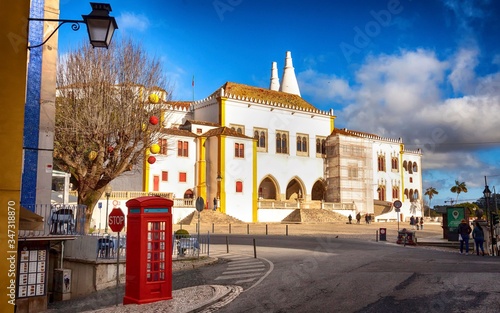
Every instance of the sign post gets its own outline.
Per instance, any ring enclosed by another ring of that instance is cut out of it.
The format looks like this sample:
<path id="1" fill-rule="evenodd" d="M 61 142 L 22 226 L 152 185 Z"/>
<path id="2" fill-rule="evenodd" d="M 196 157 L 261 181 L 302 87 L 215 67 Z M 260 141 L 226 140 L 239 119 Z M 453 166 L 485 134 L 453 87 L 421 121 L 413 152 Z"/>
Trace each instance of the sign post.
<path id="1" fill-rule="evenodd" d="M 400 214 L 400 209 L 402 206 L 402 202 L 399 200 L 395 200 L 397 201 L 394 201 L 393 205 L 395 208 L 395 212 L 397 213 L 398 219 L 397 218 L 398 222 L 398 233 L 399 231 L 399 224 L 400 216 L 399 212 Z"/>
<path id="2" fill-rule="evenodd" d="M 200 212 L 203 211 L 205 204 L 205 202 L 203 198 L 202 197 L 198 197 L 196 200 L 195 207 L 196 205 L 196 209 L 198 212 L 198 224 L 197 231 L 198 229 L 197 235 L 197 239 L 199 245 L 200 239 L 200 226 L 201 228 L 200 221 Z M 199 258 L 199 254 L 198 252 L 198 256 Z M 208 204 L 207 205 L 208 207 Z"/>
<path id="3" fill-rule="evenodd" d="M 124 227 L 125 223 L 125 216 L 123 212 L 120 208 L 114 208 L 110 214 L 109 213 L 109 217 L 108 224 L 112 231 L 117 232 L 117 242 L 115 247 L 117 256 L 116 271 L 117 272 L 116 277 L 116 290 L 115 294 L 116 300 L 116 306 L 118 306 L 118 298 L 119 276 L 119 271 L 120 249 L 120 233 Z"/>

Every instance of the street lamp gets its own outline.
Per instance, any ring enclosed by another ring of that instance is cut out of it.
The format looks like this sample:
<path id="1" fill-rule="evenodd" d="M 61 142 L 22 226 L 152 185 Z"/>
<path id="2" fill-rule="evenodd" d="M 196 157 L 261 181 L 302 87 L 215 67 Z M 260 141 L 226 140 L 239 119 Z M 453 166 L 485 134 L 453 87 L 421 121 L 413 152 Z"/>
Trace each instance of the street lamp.
<path id="1" fill-rule="evenodd" d="M 107 200 L 106 204 L 106 208 L 105 225 L 105 233 L 107 233 L 108 227 L 108 212 L 109 202 L 109 198 L 111 195 L 112 189 L 111 185 L 108 184 L 105 189 L 105 195 Z"/>
<path id="2" fill-rule="evenodd" d="M 220 183 L 221 185 L 222 178 L 220 174 L 219 173 L 216 179 L 217 181 L 217 205 L 218 203 L 217 207 L 219 208 L 221 207 L 220 202 L 220 190 L 221 188 Z"/>
<path id="3" fill-rule="evenodd" d="M 494 244 L 493 227 L 493 223 L 491 213 L 489 207 L 489 200 L 491 196 L 491 192 L 489 189 L 488 185 L 485 185 L 485 189 L 484 189 L 483 193 L 486 203 L 486 208 L 487 218 L 489 223 L 490 229 L 491 243 L 492 255 L 496 254 L 495 253 L 494 250 Z"/>
<path id="4" fill-rule="evenodd" d="M 37 21 L 58 22 L 59 24 L 47 38 L 47 39 L 40 44 L 36 45 L 28 46 L 28 49 L 39 47 L 45 44 L 63 24 L 72 23 L 71 27 L 74 32 L 80 29 L 80 24 L 86 24 L 90 42 L 95 49 L 96 47 L 103 48 L 108 48 L 115 30 L 118 28 L 115 18 L 109 15 L 111 8 L 110 4 L 104 3 L 95 3 L 91 2 L 92 12 L 87 15 L 82 15 L 83 20 L 70 20 L 52 19 L 32 18 L 28 18 L 28 21 Z"/>

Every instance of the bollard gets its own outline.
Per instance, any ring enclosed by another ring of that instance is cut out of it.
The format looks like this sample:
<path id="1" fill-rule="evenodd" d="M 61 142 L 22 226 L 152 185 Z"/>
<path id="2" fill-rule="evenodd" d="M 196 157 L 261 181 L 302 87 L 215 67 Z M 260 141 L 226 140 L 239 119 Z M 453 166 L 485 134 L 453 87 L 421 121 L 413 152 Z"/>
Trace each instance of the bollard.
<path id="1" fill-rule="evenodd" d="M 286 236 L 288 236 L 288 223 L 286 226 Z"/>
<path id="2" fill-rule="evenodd" d="M 254 258 L 257 258 L 256 249 L 255 238 L 253 238 L 253 242 L 254 254 Z"/>
<path id="3" fill-rule="evenodd" d="M 266 223 L 266 235 L 268 235 L 268 225 Z"/>
<path id="4" fill-rule="evenodd" d="M 214 223 L 212 223 L 212 233 L 214 233 Z"/>
<path id="5" fill-rule="evenodd" d="M 379 241 L 378 237 L 379 239 L 378 234 L 378 230 L 376 230 L 376 241 L 377 243 Z"/>
<path id="6" fill-rule="evenodd" d="M 231 234 L 231 224 L 229 224 L 229 234 Z"/>
<path id="7" fill-rule="evenodd" d="M 207 246 L 206 244 L 207 250 L 207 254 L 209 258 L 210 256 L 210 233 L 211 232 L 207 231 Z"/>
<path id="8" fill-rule="evenodd" d="M 247 224 L 247 234 L 249 234 L 249 224 Z"/>
<path id="9" fill-rule="evenodd" d="M 229 249 L 228 236 L 226 236 L 226 249 L 227 253 L 229 253 Z"/>

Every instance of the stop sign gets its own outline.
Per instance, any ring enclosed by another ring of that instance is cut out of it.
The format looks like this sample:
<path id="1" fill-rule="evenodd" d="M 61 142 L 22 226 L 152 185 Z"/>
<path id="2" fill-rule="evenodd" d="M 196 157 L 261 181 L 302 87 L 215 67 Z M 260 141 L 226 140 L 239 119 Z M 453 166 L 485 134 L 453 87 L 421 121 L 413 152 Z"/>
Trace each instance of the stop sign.
<path id="1" fill-rule="evenodd" d="M 125 224 L 125 216 L 123 212 L 120 208 L 114 208 L 109 215 L 108 222 L 108 224 L 112 231 L 116 232 L 120 232 L 123 228 Z"/>

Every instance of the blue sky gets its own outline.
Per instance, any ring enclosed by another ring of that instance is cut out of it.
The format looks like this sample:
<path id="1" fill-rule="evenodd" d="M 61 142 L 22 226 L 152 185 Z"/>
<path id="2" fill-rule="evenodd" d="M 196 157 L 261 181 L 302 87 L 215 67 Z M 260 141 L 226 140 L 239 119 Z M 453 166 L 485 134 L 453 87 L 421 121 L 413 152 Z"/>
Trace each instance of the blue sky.
<path id="1" fill-rule="evenodd" d="M 316 0 L 303 1 L 285 0 L 203 0 L 133 1 L 110 1 L 119 28 L 114 37 L 129 36 L 141 42 L 150 54 L 161 59 L 173 88 L 173 100 L 193 100 L 191 81 L 195 77 L 194 99 L 206 97 L 227 81 L 268 88 L 271 64 L 275 60 L 281 77 L 286 51 L 291 51 L 302 97 L 319 109 L 335 109 L 337 126 L 393 138 L 403 137 L 407 149 L 423 148 L 423 188 L 434 187 L 440 192 L 432 201 L 433 206 L 457 197 L 449 191 L 455 180 L 466 183 L 470 192 L 459 195 L 459 202 L 467 200 L 473 201 L 482 196 L 485 175 L 491 188 L 500 188 L 500 132 L 496 126 L 500 112 L 500 2 L 493 0 L 421 0 L 340 1 Z M 88 1 L 61 0 L 61 19 L 77 19 L 91 11 Z M 86 31 L 73 32 L 67 26 L 59 30 L 60 54 L 86 40 Z"/>

